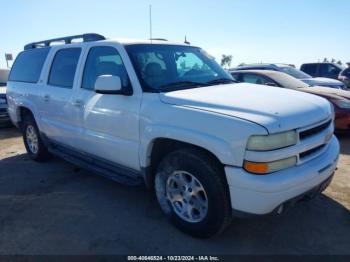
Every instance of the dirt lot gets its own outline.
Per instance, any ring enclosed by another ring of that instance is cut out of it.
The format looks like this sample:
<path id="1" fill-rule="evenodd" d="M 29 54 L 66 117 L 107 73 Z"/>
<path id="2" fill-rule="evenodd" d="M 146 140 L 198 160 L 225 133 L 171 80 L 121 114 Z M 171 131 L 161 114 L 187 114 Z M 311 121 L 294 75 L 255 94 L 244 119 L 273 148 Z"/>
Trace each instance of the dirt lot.
<path id="1" fill-rule="evenodd" d="M 342 153 L 337 173 L 333 182 L 324 194 L 310 202 L 300 204 L 279 217 L 258 217 L 246 219 L 235 219 L 231 227 L 222 235 L 213 239 L 205 240 L 194 239 L 179 232 L 167 222 L 150 193 L 144 187 L 126 187 L 86 171 L 81 170 L 70 164 L 56 158 L 47 163 L 39 164 L 31 161 L 27 158 L 19 133 L 14 129 L 0 129 L 0 254 L 154 254 L 280 254 L 350 254 L 350 137 L 341 137 Z"/>

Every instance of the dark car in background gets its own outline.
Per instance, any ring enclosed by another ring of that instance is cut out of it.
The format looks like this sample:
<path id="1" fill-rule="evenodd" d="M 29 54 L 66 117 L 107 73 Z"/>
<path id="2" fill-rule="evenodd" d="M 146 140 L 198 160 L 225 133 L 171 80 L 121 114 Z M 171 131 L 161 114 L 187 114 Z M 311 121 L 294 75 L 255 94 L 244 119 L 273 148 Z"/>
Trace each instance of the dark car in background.
<path id="1" fill-rule="evenodd" d="M 310 75 L 302 71 L 297 69 L 290 65 L 286 64 L 250 64 L 252 65 L 248 65 L 240 66 L 236 68 L 231 70 L 269 70 L 282 72 L 287 74 L 297 79 L 298 79 L 311 86 L 321 86 L 339 89 L 347 89 L 346 85 L 342 82 L 334 79 L 326 78 L 319 78 L 321 77 L 314 78 Z"/>
<path id="2" fill-rule="evenodd" d="M 314 77 L 323 77 L 335 79 L 339 80 L 338 79 L 340 73 L 343 69 L 343 67 L 337 64 L 333 63 L 305 63 L 301 65 L 300 70 Z"/>
<path id="3" fill-rule="evenodd" d="M 242 82 L 263 85 L 274 87 L 278 87 L 287 88 L 309 93 L 320 96 L 326 99 L 333 104 L 335 111 L 335 127 L 338 132 L 343 131 L 349 132 L 350 128 L 350 92 L 342 90 L 334 89 L 323 87 L 311 87 L 307 84 L 299 80 L 284 73 L 275 71 L 267 70 L 244 70 L 240 71 L 232 71 L 231 74 L 237 82 Z"/>

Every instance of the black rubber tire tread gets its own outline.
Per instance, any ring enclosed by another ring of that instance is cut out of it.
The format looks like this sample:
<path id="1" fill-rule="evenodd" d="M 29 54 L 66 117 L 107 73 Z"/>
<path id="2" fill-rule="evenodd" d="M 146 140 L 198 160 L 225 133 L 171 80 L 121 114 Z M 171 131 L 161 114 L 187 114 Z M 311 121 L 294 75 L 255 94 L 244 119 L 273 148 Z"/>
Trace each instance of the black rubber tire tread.
<path id="1" fill-rule="evenodd" d="M 229 190 L 223 168 L 220 163 L 206 152 L 200 149 L 189 147 L 174 151 L 165 156 L 159 165 L 156 176 L 168 176 L 175 170 L 182 170 L 187 171 L 196 177 L 201 182 L 205 189 L 208 196 L 208 212 L 206 218 L 202 221 L 198 223 L 190 223 L 181 219 L 170 207 L 171 211 L 167 215 L 173 224 L 182 231 L 195 237 L 202 238 L 208 238 L 220 234 L 231 223 L 232 217 L 232 211 Z"/>

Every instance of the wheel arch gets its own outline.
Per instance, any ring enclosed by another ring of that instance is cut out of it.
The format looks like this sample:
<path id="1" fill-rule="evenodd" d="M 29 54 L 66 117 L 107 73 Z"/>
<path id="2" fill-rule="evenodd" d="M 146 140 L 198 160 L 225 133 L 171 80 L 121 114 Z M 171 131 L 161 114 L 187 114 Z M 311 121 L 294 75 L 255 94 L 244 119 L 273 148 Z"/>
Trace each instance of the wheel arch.
<path id="1" fill-rule="evenodd" d="M 146 165 L 143 169 L 145 183 L 148 188 L 153 188 L 154 180 L 157 168 L 159 164 L 163 157 L 172 152 L 179 149 L 186 148 L 193 148 L 199 150 L 204 153 L 212 159 L 214 163 L 216 163 L 219 167 L 224 173 L 224 165 L 217 155 L 210 150 L 202 146 L 172 138 L 159 137 L 152 140 L 149 144 L 147 152 L 147 160 Z"/>

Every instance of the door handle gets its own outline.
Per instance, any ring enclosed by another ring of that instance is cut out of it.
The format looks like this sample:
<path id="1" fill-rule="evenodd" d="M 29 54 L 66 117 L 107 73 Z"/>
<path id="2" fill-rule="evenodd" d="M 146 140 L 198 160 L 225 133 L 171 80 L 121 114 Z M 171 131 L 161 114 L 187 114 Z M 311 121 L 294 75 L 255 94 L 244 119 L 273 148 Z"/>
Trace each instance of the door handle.
<path id="1" fill-rule="evenodd" d="M 43 99 L 45 100 L 43 101 L 47 101 L 46 102 L 50 100 L 50 95 L 46 94 L 47 95 L 44 95 Z"/>
<path id="2" fill-rule="evenodd" d="M 72 103 L 72 104 L 77 107 L 83 107 L 84 105 L 84 104 L 83 100 L 78 99 L 76 100 Z"/>

